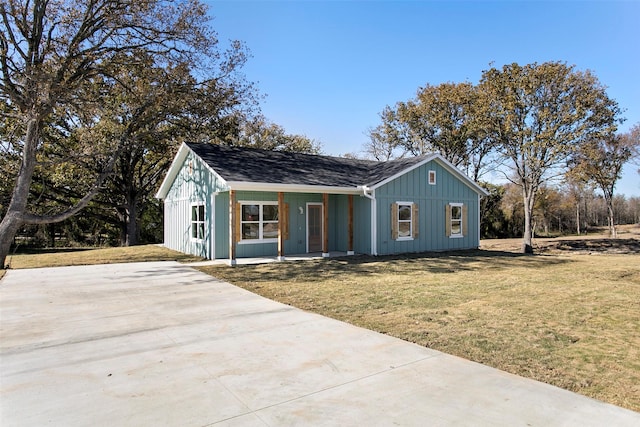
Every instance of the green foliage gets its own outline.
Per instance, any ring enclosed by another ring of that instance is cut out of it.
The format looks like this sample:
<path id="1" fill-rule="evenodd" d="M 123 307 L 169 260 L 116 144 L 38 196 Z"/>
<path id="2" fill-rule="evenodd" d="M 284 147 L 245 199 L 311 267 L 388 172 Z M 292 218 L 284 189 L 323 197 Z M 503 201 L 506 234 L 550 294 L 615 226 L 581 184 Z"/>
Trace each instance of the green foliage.
<path id="1" fill-rule="evenodd" d="M 513 237 L 509 235 L 509 222 L 503 210 L 501 205 L 505 192 L 505 187 L 488 183 L 481 183 L 482 187 L 490 193 L 481 200 L 481 238 L 488 239 Z"/>
<path id="2" fill-rule="evenodd" d="M 122 147 L 116 160 L 114 171 L 94 203 L 106 218 L 120 229 L 122 245 L 134 245 L 138 243 L 144 230 L 145 240 L 157 241 L 158 233 L 145 231 L 141 222 L 147 215 L 148 209 L 157 210 L 157 203 L 154 199 L 154 195 L 182 141 L 225 139 L 232 130 L 238 117 L 250 111 L 254 98 L 254 90 L 238 74 L 238 70 L 229 66 L 241 67 L 247 55 L 238 44 L 238 50 L 228 51 L 225 59 L 218 70 L 209 69 L 209 74 L 205 76 L 197 69 L 197 65 L 187 62 L 177 63 L 171 66 L 165 66 L 143 51 L 137 51 L 122 60 L 123 65 L 114 69 L 114 84 L 103 101 L 106 106 L 99 122 L 100 128 L 93 133 L 100 138 L 113 138 L 121 141 Z M 200 79 L 193 78 L 195 74 L 202 75 Z"/>
<path id="3" fill-rule="evenodd" d="M 0 103 L 3 107 L 3 115 L 18 123 L 13 150 L 19 154 L 21 165 L 10 179 L 10 195 L 0 226 L 0 266 L 4 263 L 14 236 L 24 224 L 43 224 L 65 220 L 85 207 L 105 183 L 127 139 L 116 137 L 117 125 L 114 129 L 100 120 L 105 112 L 103 101 L 109 97 L 111 89 L 118 84 L 117 70 L 134 64 L 127 61 L 139 51 L 144 51 L 154 63 L 169 68 L 185 63 L 200 65 L 201 71 L 221 60 L 220 65 L 227 73 L 234 65 L 233 61 L 224 63 L 225 56 L 218 53 L 216 35 L 210 30 L 205 6 L 197 0 L 151 0 L 142 2 L 133 0 L 98 0 L 89 2 L 70 0 L 3 0 L 0 4 Z M 52 184 L 65 182 L 73 185 L 61 185 L 68 204 L 33 195 L 34 174 L 41 175 L 40 184 L 44 189 Z M 92 164 L 94 173 L 90 178 L 78 173 Z"/>
<path id="4" fill-rule="evenodd" d="M 133 2 L 129 0 L 81 2 L 70 0 L 51 3 L 41 0 L 30 2 L 13 0 L 1 3 L 3 63 L 0 90 L 4 117 L 2 141 L 14 134 L 15 142 L 7 143 L 6 156 L 0 166 L 8 179 L 0 181 L 1 208 L 6 212 L 12 192 L 16 201 L 11 209 L 11 230 L 23 223 L 41 224 L 64 220 L 90 203 L 89 213 L 98 221 L 120 228 L 122 243 L 135 244 L 141 235 L 138 222 L 145 215 L 154 193 L 180 144 L 184 140 L 228 139 L 237 132 L 239 121 L 256 107 L 256 91 L 238 71 L 249 57 L 243 44 L 234 40 L 224 52 L 219 48 L 216 34 L 209 28 L 206 7 L 197 0 Z M 12 187 L 18 170 L 22 175 L 21 186 Z M 26 158 L 28 167 L 17 168 L 20 157 Z M 7 234 L 15 233 L 8 228 L 2 233 L 4 249 Z M 23 87 L 19 81 L 32 81 L 33 87 Z M 22 54 L 27 47 L 35 54 L 31 57 Z M 25 119 L 30 123 L 29 134 Z"/>
<path id="5" fill-rule="evenodd" d="M 321 151 L 320 143 L 303 135 L 287 134 L 284 128 L 274 123 L 269 122 L 265 117 L 260 115 L 246 120 L 240 125 L 238 139 L 230 144 L 276 151 L 287 151 L 314 154 L 319 154 Z"/>
<path id="6" fill-rule="evenodd" d="M 485 120 L 483 95 L 476 86 L 469 83 L 444 83 L 437 86 L 427 85 L 417 91 L 416 98 L 405 102 L 398 102 L 394 108 L 387 106 L 380 115 L 382 123 L 369 131 L 370 141 L 366 148 L 367 153 L 378 160 L 382 160 L 409 155 L 421 155 L 431 152 L 438 152 L 450 162 L 471 174 L 476 181 L 481 176 L 491 150 L 491 142 Z"/>

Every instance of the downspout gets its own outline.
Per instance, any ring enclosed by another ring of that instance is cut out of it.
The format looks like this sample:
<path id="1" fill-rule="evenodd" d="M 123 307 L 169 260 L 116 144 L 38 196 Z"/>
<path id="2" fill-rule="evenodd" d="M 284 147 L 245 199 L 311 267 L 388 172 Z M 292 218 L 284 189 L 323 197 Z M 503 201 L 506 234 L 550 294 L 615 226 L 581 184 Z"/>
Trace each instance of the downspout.
<path id="1" fill-rule="evenodd" d="M 478 246 L 478 250 L 480 246 L 481 232 L 481 205 L 482 195 L 478 193 L 478 212 L 477 216 L 478 236 Z"/>
<path id="2" fill-rule="evenodd" d="M 358 190 L 362 191 L 362 195 L 370 200 L 371 200 L 371 255 L 377 256 L 377 207 L 375 195 L 375 190 L 371 189 L 365 185 L 361 186 L 358 186 Z"/>
<path id="3" fill-rule="evenodd" d="M 210 255 L 209 259 L 214 260 L 216 259 L 216 247 L 215 243 L 216 235 L 215 229 L 216 219 L 216 199 L 219 193 L 217 191 L 212 193 L 211 199 L 210 220 L 209 228 L 210 230 L 209 234 L 210 236 Z"/>

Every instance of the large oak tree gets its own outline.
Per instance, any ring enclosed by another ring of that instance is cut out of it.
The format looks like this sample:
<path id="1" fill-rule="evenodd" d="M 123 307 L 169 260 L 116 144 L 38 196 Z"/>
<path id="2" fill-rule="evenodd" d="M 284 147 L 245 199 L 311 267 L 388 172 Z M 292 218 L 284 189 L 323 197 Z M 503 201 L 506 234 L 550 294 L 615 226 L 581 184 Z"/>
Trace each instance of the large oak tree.
<path id="1" fill-rule="evenodd" d="M 222 70 L 211 70 L 204 79 L 193 77 L 195 64 L 183 63 L 165 66 L 156 64 L 152 57 L 143 52 L 137 52 L 125 62 L 127 66 L 119 69 L 116 74 L 118 83 L 113 85 L 103 100 L 107 107 L 99 119 L 100 129 L 94 132 L 98 138 L 108 135 L 122 140 L 122 146 L 115 163 L 113 174 L 106 181 L 103 189 L 94 200 L 102 206 L 102 214 L 107 213 L 121 230 L 121 245 L 137 245 L 140 234 L 140 219 L 148 208 L 155 206 L 154 195 L 182 141 L 215 140 L 225 138 L 237 125 L 237 117 L 246 115 L 251 109 L 254 94 L 251 86 L 237 72 L 239 67 L 244 64 L 245 52 L 239 47 L 227 53 Z"/>
<path id="2" fill-rule="evenodd" d="M 380 115 L 382 123 L 369 131 L 370 141 L 366 148 L 367 153 L 379 160 L 388 160 L 388 158 L 421 155 L 431 152 L 438 152 L 454 165 L 466 171 L 477 181 L 486 169 L 488 164 L 487 160 L 492 150 L 491 139 L 488 133 L 491 129 L 485 122 L 488 116 L 485 110 L 487 104 L 484 100 L 484 95 L 476 86 L 466 83 L 444 83 L 434 86 L 428 84 L 417 91 L 416 98 L 405 102 L 398 102 L 394 108 L 387 106 Z"/>
<path id="3" fill-rule="evenodd" d="M 203 65 L 220 56 L 215 50 L 216 38 L 207 25 L 206 8 L 197 0 L 3 0 L 0 4 L 0 99 L 4 119 L 14 121 L 11 150 L 21 158 L 13 179 L 11 195 L 0 223 L 0 266 L 4 266 L 13 237 L 22 225 L 55 222 L 69 218 L 89 203 L 111 174 L 127 138 L 103 139 L 95 142 L 88 138 L 74 138 L 73 151 L 66 151 L 67 157 L 62 163 L 73 164 L 81 158 L 94 160 L 93 182 L 73 204 L 55 212 L 39 213 L 30 204 L 29 196 L 36 168 L 49 163 L 48 154 L 65 152 L 64 147 L 57 146 L 61 140 L 69 143 L 68 138 L 48 138 L 51 133 L 47 128 L 60 123 L 94 123 L 104 110 L 101 95 L 116 80 L 113 71 L 122 60 L 134 52 L 144 51 L 158 63 L 169 65 L 184 62 L 197 63 L 201 57 Z M 50 166 L 60 166 L 61 159 L 57 158 Z"/>
<path id="4" fill-rule="evenodd" d="M 483 72 L 480 85 L 489 96 L 492 127 L 498 149 L 510 171 L 509 179 L 521 189 L 524 207 L 523 253 L 532 253 L 532 221 L 536 197 L 544 182 L 563 173 L 568 158 L 583 145 L 593 140 L 605 140 L 613 134 L 619 121 L 620 110 L 617 103 L 608 97 L 605 88 L 590 71 L 580 71 L 559 61 L 521 66 L 515 63 L 504 66 L 500 69 L 492 68 Z"/>

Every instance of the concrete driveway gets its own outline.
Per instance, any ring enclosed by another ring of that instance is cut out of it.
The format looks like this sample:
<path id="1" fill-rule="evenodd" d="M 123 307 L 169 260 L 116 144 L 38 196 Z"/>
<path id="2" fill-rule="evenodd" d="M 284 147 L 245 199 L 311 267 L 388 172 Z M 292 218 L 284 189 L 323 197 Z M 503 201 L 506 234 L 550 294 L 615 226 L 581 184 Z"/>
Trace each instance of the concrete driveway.
<path id="1" fill-rule="evenodd" d="M 406 342 L 267 300 L 177 263 L 165 262 L 9 271 L 0 283 L 0 405 L 2 426 L 317 426 L 468 426 L 612 426 L 640 426 L 640 413 L 632 412 L 541 383 L 522 378 Z"/>

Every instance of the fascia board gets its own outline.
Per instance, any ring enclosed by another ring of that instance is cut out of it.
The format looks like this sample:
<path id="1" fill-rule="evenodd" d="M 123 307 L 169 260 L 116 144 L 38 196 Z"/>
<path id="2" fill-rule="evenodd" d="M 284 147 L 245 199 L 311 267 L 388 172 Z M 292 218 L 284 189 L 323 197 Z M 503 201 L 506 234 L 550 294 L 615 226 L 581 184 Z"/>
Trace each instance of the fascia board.
<path id="1" fill-rule="evenodd" d="M 454 165 L 439 154 L 436 155 L 436 160 L 451 173 L 457 175 L 464 182 L 476 192 L 482 196 L 488 196 L 489 194 L 487 191 L 476 183 Z"/>
<path id="2" fill-rule="evenodd" d="M 180 170 L 182 165 L 188 154 L 190 150 L 187 145 L 183 143 L 179 149 L 160 187 L 155 196 L 156 198 L 161 199 L 165 199 L 171 186 L 176 178 Z"/>
<path id="3" fill-rule="evenodd" d="M 345 187 L 333 186 L 311 185 L 289 184 L 266 183 L 259 182 L 229 181 L 226 183 L 231 190 L 240 191 L 263 191 L 301 193 L 318 193 L 341 194 L 352 194 L 356 195 L 362 193 L 362 189 L 355 187 Z"/>
<path id="4" fill-rule="evenodd" d="M 228 186 L 227 182 L 209 165 L 204 161 L 185 144 L 183 143 L 175 157 L 155 197 L 159 199 L 165 199 L 172 185 L 179 173 L 185 160 L 190 152 L 192 153 L 197 160 L 203 164 L 205 168 L 223 183 Z"/>

